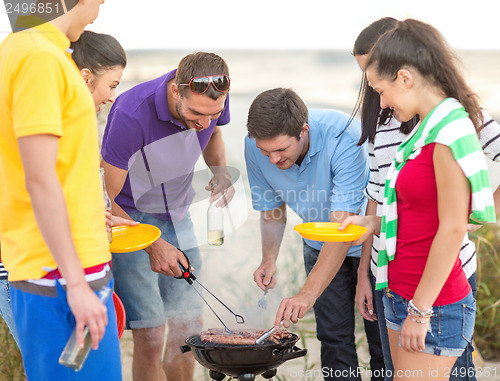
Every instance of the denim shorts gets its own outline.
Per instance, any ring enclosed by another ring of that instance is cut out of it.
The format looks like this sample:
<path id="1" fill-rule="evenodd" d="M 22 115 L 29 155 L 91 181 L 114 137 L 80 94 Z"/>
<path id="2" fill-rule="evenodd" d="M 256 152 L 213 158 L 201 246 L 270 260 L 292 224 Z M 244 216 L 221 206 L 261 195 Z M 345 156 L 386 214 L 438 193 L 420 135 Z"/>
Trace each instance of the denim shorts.
<path id="1" fill-rule="evenodd" d="M 425 348 L 422 352 L 436 355 L 458 357 L 462 354 L 467 345 L 471 342 L 473 333 L 475 320 L 476 303 L 471 291 L 466 297 L 459 301 L 451 304 L 433 307 L 434 312 L 432 316 L 427 334 L 425 340 Z M 408 314 L 407 312 L 408 300 L 386 288 L 383 296 L 385 317 L 388 328 L 397 331 L 401 331 L 402 326 Z"/>
<path id="2" fill-rule="evenodd" d="M 161 274 L 152 271 L 149 256 L 144 250 L 127 253 L 113 253 L 112 258 L 112 269 L 115 280 L 115 291 L 123 302 L 126 314 L 126 329 L 154 328 L 164 325 L 167 319 L 179 317 L 186 319 L 195 319 L 202 315 L 203 302 L 192 286 L 182 279 L 178 279 Z M 184 251 L 195 270 L 194 274 L 199 278 L 201 274 L 201 260 L 200 253 L 197 247 L 192 222 L 188 214 L 182 221 L 173 223 L 169 221 L 159 219 L 147 213 L 129 213 L 130 217 L 136 221 L 157 226 L 161 231 L 161 238 Z M 184 242 L 191 241 L 190 249 L 186 249 L 179 245 L 179 241 Z"/>
<path id="3" fill-rule="evenodd" d="M 19 346 L 19 342 L 17 333 L 12 312 L 10 297 L 10 289 L 9 284 L 7 279 L 2 279 L 0 282 L 0 312 L 12 335 L 17 345 Z"/>

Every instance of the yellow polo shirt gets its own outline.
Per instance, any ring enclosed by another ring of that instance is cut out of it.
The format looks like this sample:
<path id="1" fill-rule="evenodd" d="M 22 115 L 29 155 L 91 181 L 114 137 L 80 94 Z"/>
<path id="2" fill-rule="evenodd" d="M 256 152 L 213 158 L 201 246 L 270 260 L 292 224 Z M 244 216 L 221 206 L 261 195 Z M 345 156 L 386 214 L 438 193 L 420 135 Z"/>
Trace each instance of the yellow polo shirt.
<path id="1" fill-rule="evenodd" d="M 57 266 L 38 228 L 33 211 L 29 195 L 25 187 L 24 173 L 17 142 L 19 137 L 41 134 L 50 134 L 59 137 L 59 148 L 56 169 L 63 191 L 67 207 L 73 240 L 83 267 L 91 267 L 111 260 L 105 225 L 103 194 L 99 171 L 99 152 L 94 102 L 76 66 L 67 52 L 71 42 L 60 30 L 49 23 L 44 23 L 34 28 L 11 34 L 0 45 L 0 238 L 2 245 L 2 259 L 9 273 L 9 281 L 38 279 L 44 276 L 48 267 L 54 270 Z"/>

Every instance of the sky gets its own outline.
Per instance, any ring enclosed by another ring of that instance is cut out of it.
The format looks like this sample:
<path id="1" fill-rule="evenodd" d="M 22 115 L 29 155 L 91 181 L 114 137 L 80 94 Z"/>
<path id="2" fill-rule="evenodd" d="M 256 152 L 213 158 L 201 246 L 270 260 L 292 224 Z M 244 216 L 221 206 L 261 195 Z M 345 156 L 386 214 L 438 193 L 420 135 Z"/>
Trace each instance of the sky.
<path id="1" fill-rule="evenodd" d="M 500 50 L 500 33 L 498 29 L 498 16 L 500 12 L 500 0 L 477 0 L 473 2 L 442 0 L 290 0 L 253 0 L 249 1 L 233 0 L 183 0 L 179 1 L 157 0 L 105 0 L 98 18 L 88 29 L 114 35 L 126 50 L 139 49 L 186 49 L 191 50 L 250 49 L 350 49 L 358 33 L 373 21 L 381 17 L 390 16 L 401 19 L 412 17 L 432 24 L 441 31 L 452 47 L 456 49 L 477 49 Z M 4 5 L 0 4 L 0 41 L 11 31 Z"/>

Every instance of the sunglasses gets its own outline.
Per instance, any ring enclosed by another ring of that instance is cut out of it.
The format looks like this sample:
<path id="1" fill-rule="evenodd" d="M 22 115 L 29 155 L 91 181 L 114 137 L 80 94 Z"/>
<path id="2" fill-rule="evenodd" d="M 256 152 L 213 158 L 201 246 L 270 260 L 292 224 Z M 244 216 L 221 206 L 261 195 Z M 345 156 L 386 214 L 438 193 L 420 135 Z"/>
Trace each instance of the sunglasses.
<path id="1" fill-rule="evenodd" d="M 179 86 L 189 86 L 190 91 L 196 94 L 204 94 L 208 89 L 211 83 L 217 91 L 224 93 L 229 91 L 230 85 L 230 78 L 226 75 L 215 75 L 213 76 L 208 76 L 198 77 L 192 78 L 188 84 L 179 84 Z"/>

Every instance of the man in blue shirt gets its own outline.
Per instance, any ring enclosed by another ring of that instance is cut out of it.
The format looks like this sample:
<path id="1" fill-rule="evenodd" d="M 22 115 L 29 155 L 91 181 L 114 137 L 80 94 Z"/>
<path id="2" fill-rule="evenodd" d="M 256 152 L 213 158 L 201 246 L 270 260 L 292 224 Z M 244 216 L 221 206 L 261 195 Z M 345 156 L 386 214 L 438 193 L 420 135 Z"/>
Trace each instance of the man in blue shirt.
<path id="1" fill-rule="evenodd" d="M 290 89 L 276 88 L 262 93 L 255 99 L 250 108 L 247 123 L 248 135 L 245 140 L 245 156 L 254 209 L 261 211 L 262 263 L 254 273 L 254 280 L 262 290 L 267 285 L 271 288 L 276 285 L 276 262 L 286 222 L 286 204 L 306 222 L 340 222 L 350 215 L 358 214 L 365 209 L 364 191 L 369 175 L 366 146 L 357 146 L 360 134 L 360 124 L 354 120 L 349 124 L 349 115 L 333 110 L 309 110 L 297 94 Z M 299 294 L 282 300 L 276 316 L 276 326 L 283 318 L 285 327 L 289 327 L 291 321 L 296 323 L 313 305 L 316 317 L 318 338 L 321 342 L 321 356 L 325 379 L 349 379 L 360 380 L 354 336 L 354 294 L 361 247 L 339 242 L 321 242 L 304 239 L 303 250 L 307 279 Z M 370 343 L 374 343 L 372 354 L 372 371 L 383 366 L 377 323 L 365 321 L 365 327 Z M 378 342 L 378 353 L 374 350 Z"/>

